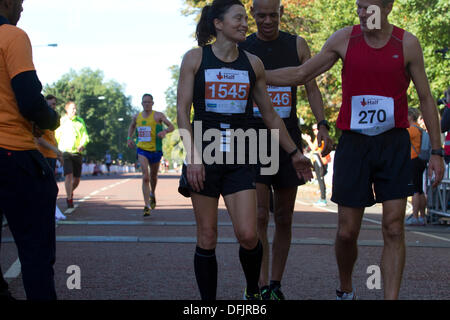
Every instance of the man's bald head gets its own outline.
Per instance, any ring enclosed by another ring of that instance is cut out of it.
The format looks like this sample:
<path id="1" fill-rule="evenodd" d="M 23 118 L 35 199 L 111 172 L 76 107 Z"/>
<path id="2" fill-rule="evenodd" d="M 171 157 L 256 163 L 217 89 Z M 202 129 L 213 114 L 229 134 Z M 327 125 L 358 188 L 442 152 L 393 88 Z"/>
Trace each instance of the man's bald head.
<path id="1" fill-rule="evenodd" d="M 279 32 L 279 26 L 281 19 L 284 10 L 280 0 L 253 0 L 253 4 L 251 8 L 251 15 L 255 20 L 258 30 L 257 35 L 261 40 L 266 41 L 270 41 L 274 40 L 278 38 Z"/>
<path id="2" fill-rule="evenodd" d="M 259 5 L 268 4 L 273 5 L 271 4 L 276 4 L 278 7 L 281 6 L 281 0 L 253 0 L 252 5 L 254 7 L 258 6 Z"/>

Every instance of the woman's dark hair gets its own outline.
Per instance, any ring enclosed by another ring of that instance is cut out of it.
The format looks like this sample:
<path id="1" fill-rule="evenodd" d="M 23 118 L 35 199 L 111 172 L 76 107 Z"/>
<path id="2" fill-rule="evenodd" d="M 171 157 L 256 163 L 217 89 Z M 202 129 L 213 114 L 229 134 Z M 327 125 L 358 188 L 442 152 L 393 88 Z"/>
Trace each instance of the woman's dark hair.
<path id="1" fill-rule="evenodd" d="M 239 5 L 244 7 L 240 0 L 214 0 L 211 5 L 206 5 L 202 10 L 201 16 L 196 28 L 196 38 L 198 42 L 198 45 L 202 47 L 209 43 L 216 35 L 216 31 L 213 23 L 215 19 L 223 20 L 225 14 L 231 6 L 235 5 Z"/>

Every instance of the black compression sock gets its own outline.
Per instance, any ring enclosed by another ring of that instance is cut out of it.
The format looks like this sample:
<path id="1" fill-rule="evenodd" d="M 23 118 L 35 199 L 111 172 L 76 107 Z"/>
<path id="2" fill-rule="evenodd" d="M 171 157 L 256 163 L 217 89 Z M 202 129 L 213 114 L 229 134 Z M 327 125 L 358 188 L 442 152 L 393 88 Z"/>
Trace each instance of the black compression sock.
<path id="1" fill-rule="evenodd" d="M 211 301 L 216 300 L 217 282 L 217 262 L 215 254 L 215 249 L 210 250 L 206 250 L 201 248 L 197 246 L 194 259 L 194 264 L 195 274 L 202 300 Z"/>
<path id="2" fill-rule="evenodd" d="M 244 272 L 247 283 L 247 294 L 254 294 L 259 293 L 259 289 L 258 282 L 260 274 L 261 265 L 262 261 L 263 249 L 262 245 L 259 240 L 257 245 L 254 249 L 250 250 L 245 249 L 241 245 L 239 252 L 240 261 Z"/>
<path id="3" fill-rule="evenodd" d="M 278 290 L 281 286 L 281 285 L 280 281 L 276 281 L 272 280 L 270 282 L 270 290 L 273 290 L 278 288 Z"/>

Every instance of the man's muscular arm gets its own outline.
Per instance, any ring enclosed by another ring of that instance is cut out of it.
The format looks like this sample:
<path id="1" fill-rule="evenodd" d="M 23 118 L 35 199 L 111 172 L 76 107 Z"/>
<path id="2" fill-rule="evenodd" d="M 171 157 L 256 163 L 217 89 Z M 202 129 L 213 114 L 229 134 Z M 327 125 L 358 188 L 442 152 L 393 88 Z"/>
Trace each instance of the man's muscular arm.
<path id="1" fill-rule="evenodd" d="M 327 40 L 320 53 L 310 59 L 304 64 L 298 67 L 289 67 L 266 71 L 266 80 L 268 84 L 280 86 L 293 86 L 305 84 L 317 77 L 319 75 L 327 71 L 336 63 L 339 58 L 344 58 L 348 42 L 351 32 L 351 27 L 347 27 L 336 32 Z"/>

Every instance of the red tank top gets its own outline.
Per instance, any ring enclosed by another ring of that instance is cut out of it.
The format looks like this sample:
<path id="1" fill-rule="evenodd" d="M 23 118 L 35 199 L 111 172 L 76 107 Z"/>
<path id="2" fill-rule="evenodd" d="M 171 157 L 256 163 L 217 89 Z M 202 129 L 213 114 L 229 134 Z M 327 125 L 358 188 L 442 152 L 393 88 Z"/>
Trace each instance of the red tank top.
<path id="1" fill-rule="evenodd" d="M 360 25 L 355 25 L 349 42 L 342 72 L 342 81 L 343 99 L 337 122 L 337 127 L 342 130 L 350 130 L 369 135 L 376 135 L 393 128 L 409 128 L 408 115 L 407 91 L 410 81 L 410 77 L 407 73 L 404 66 L 403 43 L 404 30 L 394 26 L 391 38 L 385 46 L 379 49 L 371 48 L 365 41 Z"/>

